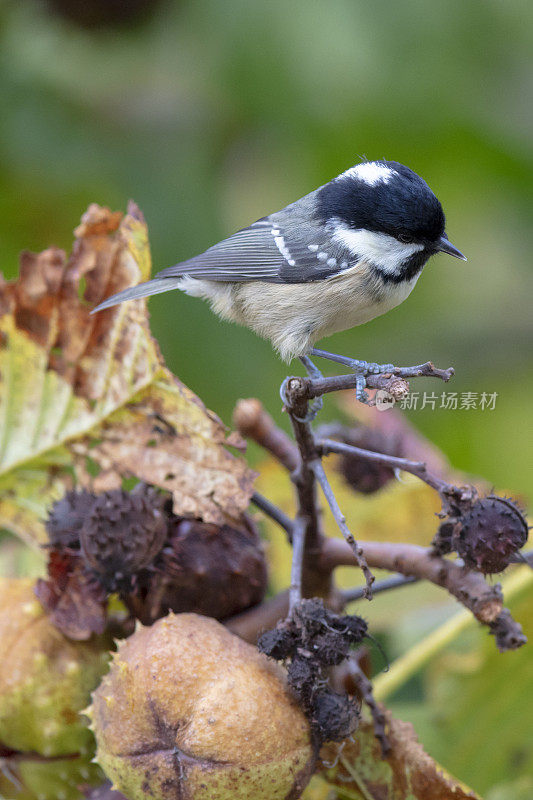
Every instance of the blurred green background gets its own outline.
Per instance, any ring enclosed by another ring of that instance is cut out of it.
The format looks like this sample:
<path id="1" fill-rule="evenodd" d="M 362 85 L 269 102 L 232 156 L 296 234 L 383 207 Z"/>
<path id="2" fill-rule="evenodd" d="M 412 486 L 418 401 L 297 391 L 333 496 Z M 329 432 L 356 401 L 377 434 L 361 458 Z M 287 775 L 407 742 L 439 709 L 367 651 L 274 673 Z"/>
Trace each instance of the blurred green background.
<path id="1" fill-rule="evenodd" d="M 3 0 L 0 19 L 0 236 L 1 268 L 8 277 L 15 274 L 20 249 L 40 250 L 52 244 L 70 248 L 71 232 L 88 203 L 95 201 L 122 210 L 133 197 L 147 215 L 155 270 L 191 256 L 253 220 L 290 202 L 356 162 L 361 157 L 399 159 L 425 177 L 445 206 L 450 237 L 469 257 L 467 265 L 442 255 L 432 260 L 410 299 L 387 316 L 328 340 L 329 349 L 376 361 L 412 364 L 431 358 L 441 366 L 455 365 L 458 374 L 449 390 L 499 393 L 495 411 L 412 411 L 414 421 L 444 449 L 455 465 L 481 474 L 500 486 L 527 493 L 530 483 L 525 438 L 533 379 L 530 329 L 533 173 L 533 70 L 533 6 L 524 2 L 449 0 L 429 5 L 423 0 L 360 2 L 197 0 L 136 3 Z M 266 344 L 247 331 L 216 320 L 203 302 L 175 293 L 150 299 L 153 327 L 170 367 L 228 422 L 236 397 L 259 395 L 273 412 L 279 413 L 278 386 L 287 370 Z M 440 391 L 443 387 L 427 381 L 415 388 Z M 129 15 L 138 5 L 145 9 L 138 19 Z"/>
<path id="2" fill-rule="evenodd" d="M 155 269 L 183 260 L 257 218 L 303 195 L 363 157 L 396 159 L 424 176 L 444 204 L 450 238 L 469 258 L 467 265 L 440 255 L 429 264 L 410 299 L 388 315 L 326 341 L 329 349 L 374 361 L 414 364 L 429 359 L 458 371 L 447 391 L 498 392 L 495 411 L 408 411 L 412 421 L 441 447 L 455 466 L 482 475 L 498 487 L 527 496 L 531 486 L 531 393 L 533 389 L 531 334 L 533 155 L 533 4 L 521 2 L 459 0 L 349 1 L 182 0 L 178 2 L 95 0 L 3 1 L 0 7 L 0 268 L 8 278 L 16 275 L 19 250 L 59 245 L 69 250 L 74 226 L 90 201 L 122 209 L 132 197 L 146 214 Z M 205 303 L 176 293 L 150 299 L 153 328 L 170 367 L 228 423 L 236 399 L 257 394 L 279 419 L 278 385 L 288 372 L 267 344 L 249 332 L 214 319 Z M 444 386 L 422 380 L 413 389 L 441 392 Z M 330 399 L 326 415 L 336 413 Z"/>

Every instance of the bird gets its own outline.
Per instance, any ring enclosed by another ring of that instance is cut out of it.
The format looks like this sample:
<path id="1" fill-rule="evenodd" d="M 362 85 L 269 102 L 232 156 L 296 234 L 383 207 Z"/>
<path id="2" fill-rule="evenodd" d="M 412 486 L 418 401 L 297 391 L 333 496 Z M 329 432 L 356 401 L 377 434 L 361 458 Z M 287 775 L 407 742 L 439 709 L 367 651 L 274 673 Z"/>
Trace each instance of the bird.
<path id="1" fill-rule="evenodd" d="M 313 355 L 346 365 L 358 375 L 357 397 L 365 401 L 365 377 L 369 374 L 394 369 L 393 365 L 380 365 L 327 352 L 314 346 L 317 341 L 336 332 L 363 324 L 395 307 L 409 296 L 430 257 L 440 252 L 466 261 L 465 257 L 449 240 L 445 230 L 445 216 L 441 203 L 425 181 L 411 169 L 395 161 L 383 160 L 365 160 L 351 167 L 324 185 L 278 211 L 263 217 L 199 254 L 157 273 L 153 279 L 122 291 L 104 300 L 92 312 L 97 312 L 124 302 L 179 288 L 188 295 L 208 300 L 214 312 L 223 318 L 246 326 L 270 341 L 283 360 L 300 359 L 311 376 L 321 375 L 309 357 Z"/>

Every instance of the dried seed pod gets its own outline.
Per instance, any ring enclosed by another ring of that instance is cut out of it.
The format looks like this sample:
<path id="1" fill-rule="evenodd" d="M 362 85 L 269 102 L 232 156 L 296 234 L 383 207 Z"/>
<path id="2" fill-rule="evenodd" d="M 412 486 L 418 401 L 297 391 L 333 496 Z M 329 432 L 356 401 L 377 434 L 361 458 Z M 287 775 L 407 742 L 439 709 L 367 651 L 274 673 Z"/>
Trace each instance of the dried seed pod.
<path id="1" fill-rule="evenodd" d="M 292 660 L 287 669 L 288 682 L 296 697 L 303 706 L 305 710 L 308 710 L 313 694 L 316 690 L 318 685 L 323 685 L 320 667 L 317 661 L 302 655 L 297 655 Z"/>
<path id="2" fill-rule="evenodd" d="M 298 797 L 309 779 L 315 765 L 315 750 L 306 718 L 287 692 L 283 670 L 214 620 L 193 614 L 170 615 L 149 627 L 139 626 L 134 634 L 120 645 L 109 672 L 93 695 L 93 703 L 89 713 L 97 742 L 97 759 L 116 789 L 132 800 L 150 797 L 154 800 L 179 797 L 183 800 L 282 800 L 289 797 Z"/>
<path id="3" fill-rule="evenodd" d="M 476 569 L 485 574 L 501 573 L 508 565 L 511 557 L 526 543 L 528 536 L 528 528 L 526 520 L 518 507 L 509 499 L 492 495 L 475 501 L 470 510 L 459 519 L 453 530 L 453 547 L 469 568 Z"/>
<path id="4" fill-rule="evenodd" d="M 357 615 L 343 615 L 336 618 L 332 625 L 334 629 L 340 632 L 348 641 L 352 645 L 361 643 L 366 636 L 368 631 L 368 624 L 363 618 Z"/>
<path id="5" fill-rule="evenodd" d="M 316 659 L 322 664 L 326 666 L 332 666 L 340 664 L 348 655 L 349 651 L 350 643 L 340 632 L 328 630 L 322 634 L 315 636 L 312 643 L 311 650 Z"/>
<path id="6" fill-rule="evenodd" d="M 364 494 L 371 494 L 382 488 L 394 478 L 394 472 L 390 467 L 364 459 L 354 454 L 342 456 L 339 463 L 339 470 L 349 485 L 355 490 Z M 403 457 L 404 454 L 401 439 L 397 436 L 386 435 L 380 431 L 361 426 L 353 428 L 343 428 L 337 432 L 336 438 L 345 443 L 362 449 L 397 457 Z"/>
<path id="7" fill-rule="evenodd" d="M 267 573 L 265 557 L 257 534 L 252 527 L 239 529 L 225 525 L 219 526 L 202 522 L 174 517 L 169 524 L 169 533 L 166 544 L 155 564 L 156 571 L 150 578 L 146 606 L 150 605 L 151 595 L 157 595 L 159 607 L 152 612 L 152 619 L 164 615 L 170 610 L 177 612 L 194 612 L 222 619 L 239 612 L 261 601 L 266 591 Z"/>
<path id="8" fill-rule="evenodd" d="M 341 741 L 351 735 L 358 726 L 360 715 L 360 703 L 347 695 L 338 694 L 326 687 L 313 697 L 312 721 L 313 727 L 317 730 L 322 741 Z"/>
<path id="9" fill-rule="evenodd" d="M 132 579 L 142 569 L 151 564 L 164 545 L 167 533 L 167 520 L 163 510 L 163 498 L 154 488 L 141 484 L 131 492 L 120 490 L 112 490 L 97 496 L 90 512 L 80 532 L 81 551 L 86 563 L 94 570 L 101 582 L 108 591 L 127 590 L 132 584 Z"/>
<path id="10" fill-rule="evenodd" d="M 91 511 L 97 496 L 89 491 L 73 491 L 67 492 L 63 498 L 55 502 L 51 508 L 45 524 L 50 543 L 52 547 L 78 549 L 80 545 L 79 537 L 83 525 Z"/>
<path id="11" fill-rule="evenodd" d="M 260 636 L 257 643 L 258 650 L 268 656 L 279 661 L 284 660 L 293 654 L 298 644 L 298 640 L 294 631 L 287 627 L 283 628 L 280 627 L 267 631 Z"/>
<path id="12" fill-rule="evenodd" d="M 19 579 L 3 579 L 0 591 L 0 640 L 2 644 L 2 658 L 0 662 L 0 741 L 8 747 L 22 751 L 34 751 L 45 756 L 56 756 L 80 752 L 91 746 L 91 736 L 79 712 L 87 705 L 90 693 L 106 670 L 109 656 L 108 648 L 111 643 L 107 637 L 94 637 L 88 642 L 73 642 L 68 639 L 53 625 L 35 596 L 32 581 Z"/>

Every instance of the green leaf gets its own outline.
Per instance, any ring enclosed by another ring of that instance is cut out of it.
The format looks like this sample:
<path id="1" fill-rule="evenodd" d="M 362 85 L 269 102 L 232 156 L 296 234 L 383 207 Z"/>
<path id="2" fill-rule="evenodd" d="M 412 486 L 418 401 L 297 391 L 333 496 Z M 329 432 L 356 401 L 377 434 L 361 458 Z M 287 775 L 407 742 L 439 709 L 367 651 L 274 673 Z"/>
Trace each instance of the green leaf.
<path id="1" fill-rule="evenodd" d="M 406 671 L 406 661 L 401 659 L 393 665 L 389 674 L 377 679 L 375 685 L 380 698 L 390 694 L 423 666 L 427 666 L 424 676 L 425 696 L 423 704 L 414 706 L 400 702 L 388 701 L 394 712 L 413 721 L 425 746 L 432 755 L 483 794 L 508 780 L 510 776 L 525 779 L 533 773 L 533 751 L 531 736 L 531 721 L 533 714 L 533 664 L 529 646 L 502 654 L 497 652 L 492 639 L 484 630 L 476 629 L 471 616 L 455 628 L 455 637 L 443 636 L 451 623 L 463 620 L 463 611 L 428 638 L 439 641 L 439 646 L 428 650 L 426 639 L 418 645 L 417 663 L 412 662 Z M 514 616 L 522 625 L 530 641 L 533 637 L 533 574 L 528 567 L 520 567 L 503 582 L 504 597 Z M 400 668 L 403 680 L 398 681 L 394 674 Z"/>

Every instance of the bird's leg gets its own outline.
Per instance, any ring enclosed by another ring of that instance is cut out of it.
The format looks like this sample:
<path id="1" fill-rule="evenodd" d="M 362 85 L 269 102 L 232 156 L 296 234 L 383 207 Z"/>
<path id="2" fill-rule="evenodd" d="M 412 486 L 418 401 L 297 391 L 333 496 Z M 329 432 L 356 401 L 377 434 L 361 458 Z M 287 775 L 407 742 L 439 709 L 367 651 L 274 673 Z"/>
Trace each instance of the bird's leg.
<path id="1" fill-rule="evenodd" d="M 316 417 L 318 413 L 322 410 L 323 404 L 323 399 L 321 395 L 312 401 L 309 405 L 309 410 L 305 417 L 300 419 L 301 418 L 296 417 L 297 420 L 303 423 L 312 422 Z M 300 360 L 304 366 L 309 377 L 316 379 L 323 378 L 322 374 L 308 356 L 299 356 Z M 286 379 L 282 384 L 280 388 L 280 396 L 285 405 L 289 405 L 286 396 Z"/>
<path id="2" fill-rule="evenodd" d="M 368 401 L 368 396 L 365 391 L 366 383 L 366 376 L 373 374 L 377 374 L 391 372 L 396 368 L 391 364 L 379 364 L 351 358 L 335 354 L 316 348 L 312 348 L 310 352 L 314 355 L 319 357 L 339 363 L 346 366 L 355 372 L 357 377 L 356 392 L 356 396 L 359 401 L 364 402 Z"/>

